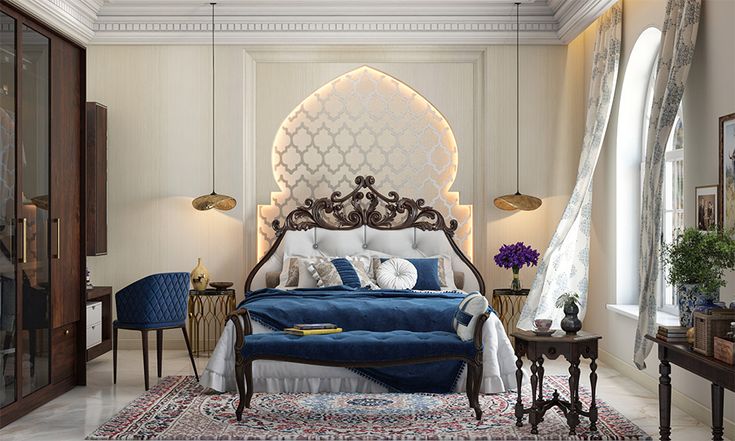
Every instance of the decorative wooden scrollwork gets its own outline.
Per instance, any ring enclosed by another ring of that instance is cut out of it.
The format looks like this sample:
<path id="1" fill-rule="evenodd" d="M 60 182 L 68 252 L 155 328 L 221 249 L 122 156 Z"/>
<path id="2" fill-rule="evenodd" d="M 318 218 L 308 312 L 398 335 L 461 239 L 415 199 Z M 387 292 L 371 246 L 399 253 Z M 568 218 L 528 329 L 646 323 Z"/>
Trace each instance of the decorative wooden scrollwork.
<path id="1" fill-rule="evenodd" d="M 273 220 L 272 226 L 278 237 L 290 230 L 305 230 L 316 227 L 333 230 L 349 230 L 364 226 L 382 230 L 394 230 L 408 228 L 415 228 L 426 231 L 444 231 L 449 237 L 453 236 L 458 226 L 457 220 L 452 219 L 447 223 L 442 214 L 430 206 L 426 206 L 424 199 L 412 199 L 399 196 L 397 192 L 391 191 L 385 195 L 374 188 L 375 180 L 374 176 L 357 176 L 355 180 L 356 187 L 344 197 L 340 191 L 335 191 L 328 197 L 306 200 L 303 205 L 290 212 L 282 224 L 279 220 Z"/>

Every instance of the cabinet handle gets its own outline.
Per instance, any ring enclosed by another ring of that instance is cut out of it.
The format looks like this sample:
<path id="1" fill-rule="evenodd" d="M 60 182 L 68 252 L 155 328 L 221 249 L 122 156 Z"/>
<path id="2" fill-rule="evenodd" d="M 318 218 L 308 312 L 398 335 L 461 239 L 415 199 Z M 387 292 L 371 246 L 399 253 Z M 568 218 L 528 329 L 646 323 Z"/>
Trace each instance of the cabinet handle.
<path id="1" fill-rule="evenodd" d="M 64 332 L 64 335 L 68 335 L 70 334 L 70 330 L 68 329 L 67 328 Z"/>
<path id="2" fill-rule="evenodd" d="M 61 220 L 60 218 L 56 218 L 52 221 L 55 223 L 56 227 L 56 255 L 53 257 L 58 260 L 61 256 L 61 249 L 60 228 Z"/>
<path id="3" fill-rule="evenodd" d="M 19 240 L 21 249 L 19 259 L 19 263 L 23 264 L 27 262 L 27 218 L 20 218 L 18 221 L 22 238 Z"/>

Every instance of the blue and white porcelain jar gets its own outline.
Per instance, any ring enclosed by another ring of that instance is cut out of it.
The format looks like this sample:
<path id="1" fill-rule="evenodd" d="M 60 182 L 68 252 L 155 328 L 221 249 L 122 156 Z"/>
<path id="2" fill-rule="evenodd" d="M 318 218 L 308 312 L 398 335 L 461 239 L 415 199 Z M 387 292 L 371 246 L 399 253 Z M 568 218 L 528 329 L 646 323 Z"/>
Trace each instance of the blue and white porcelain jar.
<path id="1" fill-rule="evenodd" d="M 715 293 L 704 294 L 701 290 L 700 285 L 694 284 L 682 284 L 677 287 L 677 299 L 679 310 L 680 326 L 690 328 L 693 326 L 693 313 L 698 305 L 707 305 L 719 301 L 719 290 Z"/>

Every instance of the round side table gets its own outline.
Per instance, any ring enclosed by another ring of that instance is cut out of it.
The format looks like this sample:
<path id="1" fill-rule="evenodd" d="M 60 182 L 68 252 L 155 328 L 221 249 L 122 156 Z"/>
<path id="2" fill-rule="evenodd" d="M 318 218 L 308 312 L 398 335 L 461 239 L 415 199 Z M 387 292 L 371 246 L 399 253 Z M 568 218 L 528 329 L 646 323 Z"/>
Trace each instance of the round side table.
<path id="1" fill-rule="evenodd" d="M 530 290 L 524 289 L 517 291 L 509 289 L 493 289 L 492 307 L 497 313 L 506 331 L 509 336 L 517 330 L 516 325 L 526 301 Z M 515 338 L 511 337 L 512 342 L 515 343 Z"/>
<path id="2" fill-rule="evenodd" d="M 218 290 L 214 289 L 207 289 L 203 291 L 190 290 L 188 302 L 188 321 L 191 338 L 192 353 L 198 357 L 202 355 L 210 355 L 219 338 L 226 323 L 228 313 L 236 308 L 235 289 Z"/>

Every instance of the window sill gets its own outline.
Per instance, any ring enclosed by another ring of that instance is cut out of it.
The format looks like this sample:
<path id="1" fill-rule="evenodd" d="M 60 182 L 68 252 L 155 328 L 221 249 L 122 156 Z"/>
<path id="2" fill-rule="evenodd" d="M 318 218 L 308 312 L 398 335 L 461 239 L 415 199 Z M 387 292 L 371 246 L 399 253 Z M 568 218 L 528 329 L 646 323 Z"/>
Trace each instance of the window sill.
<path id="1" fill-rule="evenodd" d="M 639 312 L 639 305 L 608 304 L 605 309 L 634 320 L 638 320 Z M 656 325 L 673 326 L 677 326 L 680 324 L 678 315 L 676 315 L 661 311 L 657 311 L 656 318 Z"/>

